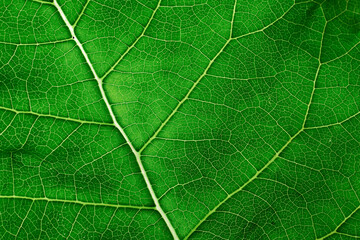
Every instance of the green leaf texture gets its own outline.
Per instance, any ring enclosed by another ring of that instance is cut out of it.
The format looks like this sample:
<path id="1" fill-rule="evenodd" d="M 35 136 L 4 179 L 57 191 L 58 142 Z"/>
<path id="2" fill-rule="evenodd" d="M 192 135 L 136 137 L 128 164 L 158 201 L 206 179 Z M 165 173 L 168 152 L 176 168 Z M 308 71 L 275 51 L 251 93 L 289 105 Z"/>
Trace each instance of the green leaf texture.
<path id="1" fill-rule="evenodd" d="M 0 0 L 0 239 L 296 239 L 360 239 L 360 1 L 352 0 L 128 0 Z"/>

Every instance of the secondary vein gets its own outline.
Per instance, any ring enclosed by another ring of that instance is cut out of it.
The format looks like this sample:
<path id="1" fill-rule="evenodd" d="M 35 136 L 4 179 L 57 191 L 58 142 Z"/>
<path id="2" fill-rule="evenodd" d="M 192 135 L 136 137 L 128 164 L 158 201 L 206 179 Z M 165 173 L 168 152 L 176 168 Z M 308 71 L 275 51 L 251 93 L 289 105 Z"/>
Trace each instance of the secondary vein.
<path id="1" fill-rule="evenodd" d="M 151 16 L 148 21 L 148 22 L 141 33 L 136 39 L 126 50 L 115 63 L 101 78 L 103 80 L 109 75 L 122 60 L 128 54 L 132 48 L 134 48 L 137 43 L 144 35 L 150 24 L 154 18 L 155 13 L 156 13 L 160 6 L 161 2 L 161 0 L 159 0 L 159 1 Z"/>
<path id="2" fill-rule="evenodd" d="M 181 106 L 189 97 L 193 91 L 202 79 L 207 75 L 209 70 L 215 61 L 224 50 L 229 44 L 231 41 L 235 40 L 235 41 L 241 38 L 246 37 L 250 35 L 258 33 L 263 31 L 274 24 L 281 19 L 292 9 L 295 4 L 295 2 L 286 12 L 285 10 L 284 14 L 274 21 L 261 29 L 245 34 L 241 35 L 237 37 L 232 37 L 233 29 L 233 25 L 235 18 L 236 4 L 236 0 L 235 2 L 231 23 L 230 36 L 228 40 L 226 41 L 224 45 L 209 63 L 202 74 L 194 83 L 188 92 L 175 108 L 160 126 L 155 132 L 147 141 L 139 151 L 140 153 L 145 150 L 148 145 L 153 141 L 169 121 L 175 114 Z"/>
<path id="3" fill-rule="evenodd" d="M 16 196 L 14 195 L 12 196 L 0 196 L 0 199 L 21 199 L 35 201 L 42 201 L 53 202 L 68 203 L 77 204 L 85 206 L 87 205 L 90 206 L 101 206 L 105 207 L 122 208 L 142 209 L 156 210 L 155 209 L 155 207 L 145 206 L 126 205 L 118 204 L 99 203 L 93 202 L 87 202 L 75 200 L 55 199 L 44 197 L 35 198 L 37 197 Z"/>
<path id="4" fill-rule="evenodd" d="M 192 230 L 184 239 L 188 239 L 207 218 L 211 215 L 222 205 L 229 199 L 239 192 L 243 190 L 245 187 L 256 179 L 257 179 L 260 174 L 269 167 L 287 147 L 300 133 L 304 131 L 304 128 L 301 128 L 297 133 L 293 135 L 279 151 L 275 153 L 275 154 L 271 159 L 270 161 L 269 161 L 246 182 L 239 188 L 230 194 L 224 199 L 220 202 L 210 211 L 208 213 Z"/>
<path id="5" fill-rule="evenodd" d="M 106 126 L 114 126 L 114 124 L 113 123 L 99 122 L 83 120 L 65 117 L 54 115 L 48 114 L 44 114 L 31 111 L 26 111 L 18 110 L 1 106 L 0 105 L 0 110 L 3 110 L 12 112 L 16 114 L 27 114 L 36 116 L 41 117 L 48 118 L 52 118 L 67 121 L 75 122 L 83 124 L 90 124 Z"/>

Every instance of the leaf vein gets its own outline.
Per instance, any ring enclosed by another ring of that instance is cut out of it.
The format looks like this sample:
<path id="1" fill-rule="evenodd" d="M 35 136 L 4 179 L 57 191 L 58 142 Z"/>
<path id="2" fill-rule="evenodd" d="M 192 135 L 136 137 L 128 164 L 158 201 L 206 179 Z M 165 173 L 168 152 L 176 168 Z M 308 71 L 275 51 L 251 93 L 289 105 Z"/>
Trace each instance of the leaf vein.
<path id="1" fill-rule="evenodd" d="M 21 199 L 35 201 L 57 202 L 61 203 L 78 204 L 76 205 L 91 206 L 107 207 L 118 208 L 128 208 L 137 209 L 152 210 L 156 210 L 155 207 L 147 206 L 126 205 L 119 204 L 101 203 L 91 202 L 87 202 L 76 200 L 55 199 L 51 198 L 43 197 L 34 197 L 20 196 L 12 195 L 6 196 L 2 195 L 1 194 L 0 199 Z"/>
<path id="2" fill-rule="evenodd" d="M 159 1 L 150 18 L 148 21 L 148 22 L 141 33 L 136 39 L 126 50 L 115 63 L 101 78 L 101 80 L 104 80 L 115 68 L 130 51 L 133 47 L 134 48 L 137 43 L 144 35 L 150 24 L 154 18 L 154 17 L 156 13 L 160 7 L 161 3 L 161 0 L 159 0 Z"/>
<path id="3" fill-rule="evenodd" d="M 160 205 L 146 172 L 143 165 L 141 161 L 139 152 L 133 146 L 124 130 L 120 125 L 117 120 L 109 102 L 106 96 L 103 86 L 103 78 L 99 78 L 83 46 L 79 40 L 76 36 L 73 26 L 69 22 L 65 14 L 59 5 L 56 0 L 54 0 L 54 5 L 58 11 L 69 30 L 74 38 L 74 40 L 79 48 L 89 67 L 91 71 L 98 83 L 99 90 L 115 126 L 119 131 L 123 137 L 133 153 L 136 159 L 138 165 L 147 187 L 156 207 L 156 209 L 160 214 L 165 222 L 168 228 L 172 235 L 175 240 L 179 239 L 176 232 L 168 218 L 166 214 Z M 156 9 L 158 9 L 160 5 L 161 1 L 160 0 Z M 155 14 L 156 10 L 152 13 Z M 150 20 L 148 24 L 149 26 Z"/>
<path id="4" fill-rule="evenodd" d="M 83 124 L 90 124 L 108 126 L 114 126 L 114 124 L 112 123 L 101 122 L 91 121 L 76 119 L 65 117 L 54 115 L 48 114 L 44 114 L 31 111 L 26 111 L 18 110 L 0 106 L 0 110 L 10 111 L 17 114 L 27 114 L 37 116 L 39 117 L 52 118 L 60 120 L 75 122 Z"/>

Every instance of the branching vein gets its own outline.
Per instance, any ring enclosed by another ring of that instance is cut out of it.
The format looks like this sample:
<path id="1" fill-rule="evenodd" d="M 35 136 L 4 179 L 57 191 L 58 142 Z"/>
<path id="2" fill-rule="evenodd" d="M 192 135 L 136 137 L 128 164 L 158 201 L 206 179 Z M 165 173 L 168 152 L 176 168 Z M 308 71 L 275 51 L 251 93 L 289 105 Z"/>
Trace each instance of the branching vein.
<path id="1" fill-rule="evenodd" d="M 77 37 L 73 26 L 69 22 L 65 14 L 59 5 L 56 0 L 55 0 L 54 4 L 73 37 L 82 54 L 90 68 L 91 71 L 98 83 L 99 90 L 104 101 L 115 126 L 119 131 L 122 135 L 131 149 L 131 150 L 135 156 L 145 182 L 152 198 L 155 204 L 157 210 L 161 215 L 168 227 L 174 239 L 179 239 L 174 228 L 173 227 L 166 214 L 163 210 L 158 201 L 158 199 L 153 189 L 149 179 L 143 165 L 141 161 L 139 152 L 137 152 L 124 130 L 120 125 L 117 120 L 105 93 L 103 86 L 102 78 L 99 77 L 96 72 L 83 46 Z M 160 1 L 158 5 L 159 8 Z"/>

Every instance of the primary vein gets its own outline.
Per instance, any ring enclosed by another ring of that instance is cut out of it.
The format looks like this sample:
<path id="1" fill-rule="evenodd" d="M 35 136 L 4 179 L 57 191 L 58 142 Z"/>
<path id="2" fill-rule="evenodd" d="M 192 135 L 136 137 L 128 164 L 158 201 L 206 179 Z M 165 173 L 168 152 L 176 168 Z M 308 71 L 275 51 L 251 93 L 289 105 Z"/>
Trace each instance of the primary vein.
<path id="1" fill-rule="evenodd" d="M 177 240 L 179 239 L 176 232 L 168 218 L 159 203 L 146 172 L 143 165 L 141 161 L 139 152 L 135 149 L 124 130 L 120 125 L 117 120 L 109 102 L 104 91 L 102 78 L 99 77 L 96 72 L 83 46 L 77 37 L 75 33 L 74 28 L 70 23 L 67 18 L 65 14 L 56 0 L 54 0 L 54 5 L 58 11 L 73 37 L 73 38 L 80 50 L 97 82 L 98 82 L 98 86 L 102 97 L 115 126 L 119 131 L 124 138 L 128 145 L 135 156 L 145 182 L 156 207 L 156 209 L 160 214 L 164 220 L 168 227 L 174 239 Z"/>

